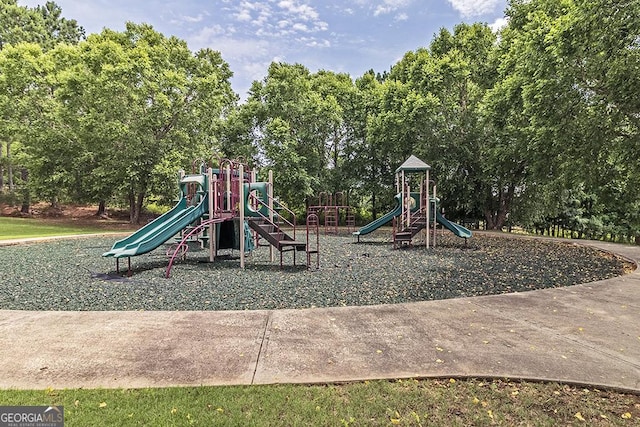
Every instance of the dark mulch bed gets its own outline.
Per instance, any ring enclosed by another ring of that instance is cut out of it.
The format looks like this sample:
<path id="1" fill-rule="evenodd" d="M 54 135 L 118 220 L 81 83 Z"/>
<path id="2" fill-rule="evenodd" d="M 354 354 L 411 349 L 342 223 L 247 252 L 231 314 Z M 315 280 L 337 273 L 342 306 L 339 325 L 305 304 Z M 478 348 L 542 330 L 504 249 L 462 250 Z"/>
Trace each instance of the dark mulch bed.
<path id="1" fill-rule="evenodd" d="M 187 260 L 176 264 L 169 279 L 163 278 L 167 264 L 166 247 L 132 259 L 133 276 L 128 278 L 115 275 L 115 260 L 100 257 L 114 242 L 114 238 L 99 238 L 68 240 L 0 248 L 0 308 L 24 310 L 233 310 L 295 308 L 384 304 L 517 292 L 579 284 L 621 275 L 630 264 L 613 256 L 568 242 L 558 243 L 541 239 L 514 238 L 478 233 L 466 243 L 450 234 L 439 235 L 438 247 L 434 249 L 415 248 L 392 250 L 389 230 L 383 230 L 363 238 L 363 243 L 355 244 L 351 236 L 321 236 L 321 269 L 307 272 L 303 267 L 288 266 L 283 269 L 268 262 L 268 248 L 261 248 L 247 258 L 246 270 L 240 271 L 237 251 L 212 264 L 205 262 L 209 257 L 206 251 L 190 252 Z M 291 254 L 286 254 L 284 262 L 291 264 Z M 298 261 L 304 262 L 304 253 L 298 253 Z"/>

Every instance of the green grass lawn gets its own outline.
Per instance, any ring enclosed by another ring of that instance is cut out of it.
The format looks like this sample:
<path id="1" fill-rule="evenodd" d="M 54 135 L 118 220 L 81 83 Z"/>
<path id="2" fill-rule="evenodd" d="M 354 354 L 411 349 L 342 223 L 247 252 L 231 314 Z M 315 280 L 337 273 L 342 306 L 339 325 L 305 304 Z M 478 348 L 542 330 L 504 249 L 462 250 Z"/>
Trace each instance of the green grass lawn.
<path id="1" fill-rule="evenodd" d="M 565 385 L 524 382 L 444 379 L 436 380 L 408 380 L 370 381 L 346 384 L 195 387 L 144 389 L 127 389 L 16 391 L 0 391 L 1 405 L 63 405 L 65 413 L 65 426 L 206 426 L 219 425 L 242 426 L 387 426 L 392 425 L 415 426 L 464 426 L 515 425 L 538 426 L 572 425 L 627 426 L 638 425 L 640 414 L 640 396 Z"/>
<path id="2" fill-rule="evenodd" d="M 24 238 L 57 236 L 62 235 L 89 234 L 105 231 L 96 227 L 76 226 L 72 226 L 65 223 L 58 223 L 54 221 L 43 221 L 36 219 L 26 219 L 20 218 L 0 217 L 0 240 L 19 239 Z"/>

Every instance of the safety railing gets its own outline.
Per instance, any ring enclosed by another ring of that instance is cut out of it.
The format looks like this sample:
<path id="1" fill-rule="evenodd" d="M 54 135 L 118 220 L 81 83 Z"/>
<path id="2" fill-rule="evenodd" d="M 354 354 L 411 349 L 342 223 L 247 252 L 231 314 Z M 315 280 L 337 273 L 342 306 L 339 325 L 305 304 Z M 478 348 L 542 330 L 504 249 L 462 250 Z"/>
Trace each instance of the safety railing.
<path id="1" fill-rule="evenodd" d="M 284 232 L 281 227 L 283 223 L 292 229 L 293 237 L 294 241 L 296 238 L 296 216 L 294 212 L 282 204 L 276 199 L 267 195 L 267 200 L 266 201 L 258 197 L 251 193 L 249 193 L 249 199 L 248 201 L 256 206 L 265 206 L 273 219 L 272 219 L 260 212 L 259 208 L 255 210 L 259 217 L 277 226 L 277 230 L 275 230 L 280 238 L 284 237 Z M 277 211 L 284 211 L 290 215 L 293 221 L 288 220 Z M 270 206 L 270 203 L 273 204 L 273 210 Z"/>
<path id="2" fill-rule="evenodd" d="M 182 237 L 181 241 L 172 246 L 173 249 L 173 254 L 170 248 L 167 252 L 168 256 L 171 252 L 169 263 L 165 275 L 166 279 L 170 277 L 170 272 L 175 260 L 179 257 L 184 259 L 189 249 L 187 242 L 193 235 L 197 235 L 206 229 L 211 224 L 221 222 L 225 220 L 221 218 L 215 218 L 203 221 L 197 226 L 192 229 Z M 209 244 L 212 245 L 211 239 L 215 238 L 215 236 L 209 236 L 210 241 Z"/>

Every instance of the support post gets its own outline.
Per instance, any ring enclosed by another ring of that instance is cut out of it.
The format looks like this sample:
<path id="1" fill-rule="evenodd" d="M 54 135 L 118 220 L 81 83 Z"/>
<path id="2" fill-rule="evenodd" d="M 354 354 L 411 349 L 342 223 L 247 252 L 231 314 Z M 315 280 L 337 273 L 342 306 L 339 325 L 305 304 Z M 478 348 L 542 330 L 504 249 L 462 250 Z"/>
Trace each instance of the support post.
<path id="1" fill-rule="evenodd" d="M 405 227 L 406 220 L 406 216 L 405 211 L 407 208 L 407 202 L 406 185 L 405 172 L 403 169 L 401 172 L 401 186 L 402 184 L 401 193 L 402 205 L 401 226 L 402 224 L 401 230 Z"/>
<path id="2" fill-rule="evenodd" d="M 215 201 L 216 186 L 217 182 L 214 180 L 213 169 L 208 167 L 207 172 L 207 176 L 208 192 L 209 200 L 208 199 L 209 218 L 210 222 L 209 227 L 209 261 L 213 262 L 215 258 L 216 236 L 216 225 L 211 221 L 216 214 Z"/>
<path id="3" fill-rule="evenodd" d="M 239 178 L 238 176 L 239 184 L 239 222 L 239 234 L 240 242 L 239 240 L 240 258 L 240 266 L 243 270 L 245 267 L 245 252 L 244 254 L 245 247 L 244 234 L 245 208 L 244 185 L 244 167 L 241 163 L 239 166 Z"/>
<path id="4" fill-rule="evenodd" d="M 231 172 L 231 163 L 227 163 L 225 170 L 226 178 L 226 183 L 225 194 L 223 198 L 223 209 L 227 211 L 232 211 L 233 209 L 232 203 L 231 186 L 231 181 L 232 177 Z M 226 207 L 225 209 L 224 202 L 226 199 Z"/>
<path id="5" fill-rule="evenodd" d="M 423 211 L 424 218 L 425 222 L 424 239 L 426 244 L 426 237 L 429 232 L 429 218 L 427 214 L 426 215 L 427 210 L 427 206 L 429 202 L 429 198 L 425 196 L 427 191 L 425 187 L 428 187 L 428 182 L 422 181 L 420 185 L 420 197 L 421 211 Z"/>
<path id="6" fill-rule="evenodd" d="M 273 199 L 273 171 L 269 169 L 268 176 L 268 196 L 267 194 L 268 201 L 269 221 L 273 224 L 274 220 L 274 216 L 273 214 L 274 210 Z M 273 245 L 269 245 L 270 255 L 270 261 L 273 262 L 275 261 L 275 254 Z"/>
<path id="7" fill-rule="evenodd" d="M 434 211 L 433 216 L 434 214 L 433 225 L 433 240 L 432 247 L 436 248 L 437 222 L 437 217 L 436 219 L 437 211 L 437 205 L 436 186 L 434 182 L 433 189 L 434 207 Z"/>
<path id="8" fill-rule="evenodd" d="M 427 226 L 426 247 L 427 248 L 431 247 L 430 246 L 430 235 L 429 231 L 430 207 L 429 186 L 429 170 L 427 170 L 426 173 L 426 197 L 427 203 L 426 210 L 427 222 L 426 220 Z M 434 215 L 435 217 L 435 212 Z"/>

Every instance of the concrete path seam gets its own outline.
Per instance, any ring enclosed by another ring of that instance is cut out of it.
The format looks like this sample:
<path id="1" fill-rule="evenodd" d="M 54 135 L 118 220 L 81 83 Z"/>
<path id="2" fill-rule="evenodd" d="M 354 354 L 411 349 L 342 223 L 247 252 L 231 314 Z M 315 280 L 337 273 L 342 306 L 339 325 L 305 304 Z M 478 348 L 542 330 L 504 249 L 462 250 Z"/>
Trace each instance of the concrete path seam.
<path id="1" fill-rule="evenodd" d="M 263 354 L 267 350 L 269 338 L 269 333 L 271 329 L 272 317 L 273 311 L 269 311 L 265 323 L 261 340 L 257 355 L 253 374 L 251 380 L 250 384 L 255 384 L 255 378 L 260 364 L 262 359 L 261 358 Z"/>

